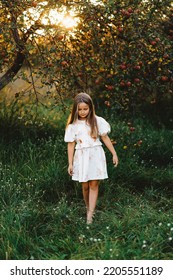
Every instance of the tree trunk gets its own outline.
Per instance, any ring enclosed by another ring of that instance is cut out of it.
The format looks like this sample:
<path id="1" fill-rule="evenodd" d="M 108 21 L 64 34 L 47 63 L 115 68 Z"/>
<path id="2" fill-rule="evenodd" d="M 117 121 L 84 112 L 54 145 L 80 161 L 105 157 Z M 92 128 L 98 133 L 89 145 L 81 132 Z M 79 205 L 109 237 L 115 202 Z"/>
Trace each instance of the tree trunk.
<path id="1" fill-rule="evenodd" d="M 21 52 L 18 52 L 13 64 L 1 78 L 0 76 L 0 90 L 4 88 L 4 87 L 9 84 L 8 83 L 12 81 L 15 76 L 21 68 L 25 59 L 25 55 Z"/>

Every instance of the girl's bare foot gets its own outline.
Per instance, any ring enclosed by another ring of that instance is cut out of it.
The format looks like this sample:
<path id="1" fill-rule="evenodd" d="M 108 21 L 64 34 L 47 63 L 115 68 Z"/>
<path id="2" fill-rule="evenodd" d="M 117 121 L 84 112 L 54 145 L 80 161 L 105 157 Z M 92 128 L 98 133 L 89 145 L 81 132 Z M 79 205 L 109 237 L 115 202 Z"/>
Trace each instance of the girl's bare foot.
<path id="1" fill-rule="evenodd" d="M 94 211 L 90 210 L 88 210 L 87 213 L 87 222 L 88 226 L 90 224 L 92 224 L 93 220 Z"/>

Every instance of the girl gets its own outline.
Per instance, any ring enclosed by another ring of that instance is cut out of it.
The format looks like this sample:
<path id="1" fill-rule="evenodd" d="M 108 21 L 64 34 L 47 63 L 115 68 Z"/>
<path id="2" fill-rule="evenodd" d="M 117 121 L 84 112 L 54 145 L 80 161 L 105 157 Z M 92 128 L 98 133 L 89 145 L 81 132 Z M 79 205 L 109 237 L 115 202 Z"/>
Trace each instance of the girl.
<path id="1" fill-rule="evenodd" d="M 82 189 L 83 195 L 87 210 L 87 224 L 92 224 L 93 216 L 97 202 L 99 185 L 99 180 L 108 178 L 105 154 L 100 139 L 102 140 L 112 154 L 113 158 L 113 163 L 116 167 L 118 164 L 118 158 L 115 150 L 107 134 L 110 132 L 110 126 L 103 118 L 96 115 L 95 114 L 93 102 L 91 98 L 88 94 L 84 93 L 80 93 L 75 97 L 72 111 L 68 120 L 64 140 L 69 143 L 67 148 L 68 154 L 68 164 L 69 162 L 68 171 L 69 175 L 72 176 L 72 180 L 78 181 L 82 183 Z"/>

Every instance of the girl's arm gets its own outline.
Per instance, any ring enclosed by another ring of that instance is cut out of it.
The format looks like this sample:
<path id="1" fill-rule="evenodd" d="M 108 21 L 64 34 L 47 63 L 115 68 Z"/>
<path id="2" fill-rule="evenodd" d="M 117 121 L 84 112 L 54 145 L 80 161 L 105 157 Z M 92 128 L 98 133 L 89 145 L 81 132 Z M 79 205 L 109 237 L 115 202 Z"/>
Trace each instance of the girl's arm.
<path id="1" fill-rule="evenodd" d="M 108 135 L 107 134 L 103 136 L 101 136 L 101 138 L 102 140 L 111 153 L 112 153 L 113 157 L 113 163 L 115 166 L 115 168 L 118 164 L 118 158 L 116 152 L 110 139 Z"/>
<path id="2" fill-rule="evenodd" d="M 68 171 L 69 175 L 72 176 L 73 174 L 73 158 L 74 154 L 75 142 L 68 142 L 67 148 L 68 154 L 68 164 L 69 162 Z"/>

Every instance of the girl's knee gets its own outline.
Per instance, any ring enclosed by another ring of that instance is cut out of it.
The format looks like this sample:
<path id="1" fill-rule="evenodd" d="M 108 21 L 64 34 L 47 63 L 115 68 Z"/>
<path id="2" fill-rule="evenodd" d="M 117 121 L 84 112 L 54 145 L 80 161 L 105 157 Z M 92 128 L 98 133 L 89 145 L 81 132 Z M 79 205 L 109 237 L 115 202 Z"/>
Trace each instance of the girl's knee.
<path id="1" fill-rule="evenodd" d="M 82 185 L 83 190 L 86 191 L 87 191 L 89 187 L 89 183 L 87 182 L 83 182 Z"/>
<path id="2" fill-rule="evenodd" d="M 89 181 L 89 187 L 94 190 L 96 190 L 98 188 L 99 184 L 98 180 L 92 180 L 94 181 Z"/>

